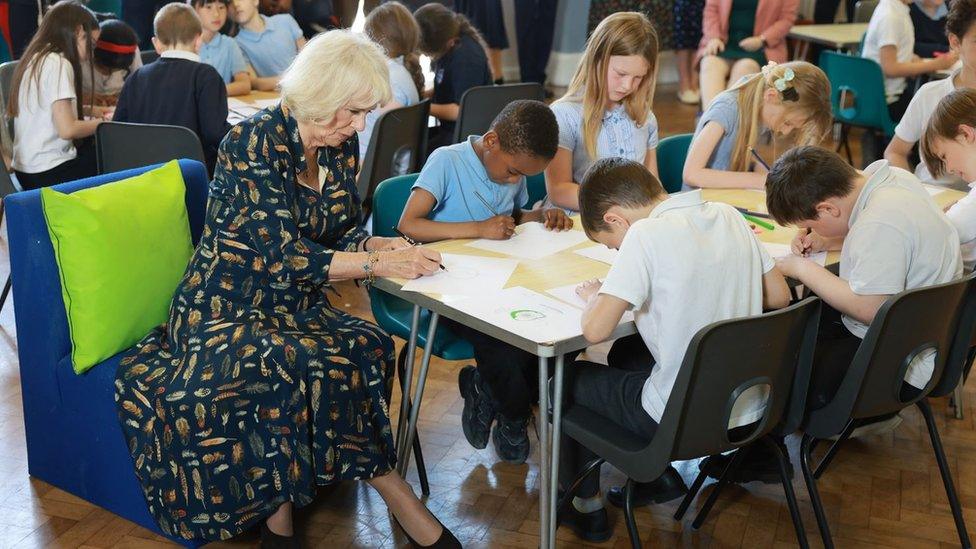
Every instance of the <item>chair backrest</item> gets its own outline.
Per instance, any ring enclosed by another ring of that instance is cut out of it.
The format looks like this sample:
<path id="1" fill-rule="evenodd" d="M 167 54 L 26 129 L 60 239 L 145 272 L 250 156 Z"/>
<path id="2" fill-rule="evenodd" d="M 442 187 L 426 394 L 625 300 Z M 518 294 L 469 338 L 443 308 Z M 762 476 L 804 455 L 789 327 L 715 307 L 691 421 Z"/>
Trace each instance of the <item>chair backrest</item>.
<path id="1" fill-rule="evenodd" d="M 70 355 L 71 346 L 58 269 L 42 208 L 40 189 L 14 193 L 4 199 L 7 221 L 12 285 L 15 302 L 15 316 L 21 371 L 48 380 L 34 385 L 50 393 L 29 395 L 33 401 L 60 401 L 56 366 Z M 179 163 L 186 187 L 185 199 L 192 240 L 196 244 L 199 240 L 203 229 L 208 192 L 209 178 L 203 163 L 180 159 Z M 69 193 L 109 183 L 137 175 L 158 166 L 148 166 L 142 168 L 104 175 L 56 185 L 53 189 L 63 193 Z"/>
<path id="2" fill-rule="evenodd" d="M 963 298 L 951 344 L 941 378 L 929 394 L 930 397 L 940 397 L 952 393 L 963 378 L 964 372 L 968 364 L 971 350 L 976 344 L 976 272 L 967 276 L 970 281 Z"/>
<path id="3" fill-rule="evenodd" d="M 860 0 L 855 4 L 854 13 L 854 18 L 853 23 L 867 23 L 870 21 L 871 17 L 879 2 L 879 0 Z"/>
<path id="4" fill-rule="evenodd" d="M 541 83 L 522 83 L 491 86 L 478 86 L 470 88 L 463 94 L 459 106 L 459 112 L 455 130 L 454 143 L 461 142 L 471 135 L 482 134 L 487 131 L 495 117 L 512 101 L 526 99 L 544 101 L 545 93 Z"/>
<path id="5" fill-rule="evenodd" d="M 357 182 L 357 189 L 367 217 L 372 207 L 372 195 L 379 183 L 395 176 L 416 172 L 424 146 L 423 139 L 426 133 L 430 102 L 426 100 L 415 105 L 394 109 L 382 114 L 376 122 Z"/>
<path id="6" fill-rule="evenodd" d="M 693 136 L 692 132 L 666 137 L 659 142 L 656 150 L 659 178 L 666 192 L 671 193 L 680 192 L 683 186 L 683 170 L 689 147 Z"/>
<path id="7" fill-rule="evenodd" d="M 12 150 L 14 134 L 14 123 L 13 118 L 7 116 L 7 109 L 12 85 L 13 75 L 17 67 L 18 61 L 11 61 L 0 64 L 0 124 L 0 149 L 8 154 L 12 154 Z"/>
<path id="8" fill-rule="evenodd" d="M 942 377 L 950 346 L 957 327 L 958 314 L 972 279 L 972 275 L 952 282 L 902 292 L 889 298 L 876 314 L 833 399 L 824 407 L 810 412 L 803 429 L 816 438 L 826 438 L 841 433 L 849 420 L 874 417 L 896 412 L 927 396 Z M 902 401 L 902 389 L 906 372 L 913 358 L 934 350 L 934 367 L 931 379 L 916 396 Z"/>
<path id="9" fill-rule="evenodd" d="M 846 124 L 879 130 L 889 137 L 893 135 L 895 125 L 890 116 L 887 106 L 884 79 L 880 66 L 875 60 L 833 52 L 825 51 L 821 53 L 819 66 L 824 70 L 831 84 L 831 104 L 835 120 Z"/>
<path id="10" fill-rule="evenodd" d="M 373 192 L 373 223 L 372 232 L 373 236 L 388 237 L 398 236 L 393 229 L 398 224 L 414 183 L 419 174 L 413 173 L 391 178 L 381 182 Z M 383 326 L 392 315 L 391 309 L 400 299 L 386 292 L 380 291 L 370 287 L 369 291 L 371 310 L 378 324 Z"/>
<path id="11" fill-rule="evenodd" d="M 770 432 L 783 423 L 798 423 L 804 407 L 816 339 L 820 308 L 819 298 L 811 297 L 789 307 L 761 315 L 717 322 L 701 329 L 690 342 L 657 431 L 649 444 L 617 458 L 613 465 L 637 481 L 654 480 L 646 476 L 658 474 L 669 462 L 718 454 L 747 444 Z M 768 391 L 764 409 L 754 428 L 742 427 L 734 440 L 730 438 L 728 423 L 733 404 L 739 395 L 755 386 L 765 386 Z"/>
<path id="12" fill-rule="evenodd" d="M 143 50 L 139 52 L 143 66 L 153 62 L 159 58 L 159 54 L 154 50 Z"/>
<path id="13" fill-rule="evenodd" d="M 527 203 L 522 207 L 526 209 L 532 209 L 533 205 L 538 202 L 545 199 L 547 193 L 545 183 L 545 175 L 544 172 L 526 178 L 526 182 L 528 194 L 528 198 Z"/>
<path id="14" fill-rule="evenodd" d="M 178 126 L 109 122 L 99 124 L 96 133 L 96 154 L 99 174 L 104 174 L 166 162 L 174 159 L 185 158 L 205 162 L 203 149 L 198 136 L 190 129 Z"/>

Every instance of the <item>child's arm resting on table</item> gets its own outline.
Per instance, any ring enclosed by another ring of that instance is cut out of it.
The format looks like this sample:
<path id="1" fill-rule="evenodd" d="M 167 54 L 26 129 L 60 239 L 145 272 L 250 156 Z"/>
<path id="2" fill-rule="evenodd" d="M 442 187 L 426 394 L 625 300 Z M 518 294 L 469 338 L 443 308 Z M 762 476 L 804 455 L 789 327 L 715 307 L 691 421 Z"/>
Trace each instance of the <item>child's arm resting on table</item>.
<path id="1" fill-rule="evenodd" d="M 428 242 L 449 239 L 482 238 L 501 240 L 508 239 L 514 233 L 515 225 L 515 220 L 511 216 L 500 215 L 492 217 L 483 221 L 459 222 L 437 222 L 427 218 L 436 205 L 437 200 L 433 194 L 423 188 L 414 188 L 407 203 L 397 228 L 415 240 L 422 242 Z"/>
<path id="2" fill-rule="evenodd" d="M 573 221 L 562 209 L 556 208 L 538 208 L 533 210 L 520 210 L 516 212 L 517 216 L 516 223 L 521 224 L 527 222 L 538 222 L 543 223 L 546 229 L 558 231 L 563 231 L 572 229 L 573 225 Z"/>
<path id="3" fill-rule="evenodd" d="M 577 289 L 577 294 L 587 302 L 582 317 L 582 327 L 584 338 L 589 342 L 594 344 L 607 340 L 619 323 L 625 312 L 632 308 L 631 304 L 624 300 L 615 296 L 598 293 L 602 285 L 598 280 L 591 280 L 580 285 Z"/>
<path id="4" fill-rule="evenodd" d="M 712 169 L 705 167 L 724 134 L 725 130 L 718 122 L 709 121 L 692 143 L 688 153 L 683 172 L 683 179 L 687 184 L 701 188 L 744 188 L 765 189 L 765 174 L 750 172 L 738 172 Z"/>
<path id="5" fill-rule="evenodd" d="M 572 168 L 573 152 L 567 148 L 559 147 L 555 156 L 546 169 L 545 174 L 546 190 L 550 202 L 557 206 L 574 210 L 579 210 L 578 190 L 580 185 L 573 181 Z"/>

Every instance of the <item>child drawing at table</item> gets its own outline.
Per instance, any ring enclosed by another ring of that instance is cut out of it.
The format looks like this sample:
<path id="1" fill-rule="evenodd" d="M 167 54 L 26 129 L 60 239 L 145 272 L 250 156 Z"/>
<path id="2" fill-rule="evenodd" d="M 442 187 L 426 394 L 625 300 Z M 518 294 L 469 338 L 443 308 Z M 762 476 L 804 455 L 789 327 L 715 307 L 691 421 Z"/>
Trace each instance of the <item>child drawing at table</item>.
<path id="1" fill-rule="evenodd" d="M 558 131 L 555 118 L 545 103 L 521 99 L 506 106 L 493 122 L 489 131 L 482 136 L 471 136 L 467 141 L 438 149 L 431 155 L 416 181 L 398 227 L 407 236 L 420 241 L 468 238 L 506 239 L 512 236 L 517 224 L 531 221 L 542 222 L 549 230 L 568 230 L 573 223 L 561 209 L 522 210 L 528 199 L 526 176 L 541 173 L 557 151 Z M 465 402 L 462 417 L 462 428 L 468 442 L 477 449 L 486 448 L 490 435 L 499 458 L 510 463 L 523 463 L 529 455 L 528 423 L 535 394 L 538 359 L 531 354 L 445 318 L 440 323 L 472 344 L 477 365 L 464 367 L 459 374 L 459 388 Z"/>
<path id="2" fill-rule="evenodd" d="M 830 83 L 822 70 L 806 61 L 766 65 L 761 72 L 746 77 L 730 89 L 721 93 L 709 104 L 699 120 L 684 166 L 683 177 L 686 188 L 764 188 L 766 170 L 755 163 L 749 149 L 757 146 L 761 133 L 768 131 L 786 137 L 793 136 L 797 144 L 817 144 L 822 140 L 831 127 Z"/>

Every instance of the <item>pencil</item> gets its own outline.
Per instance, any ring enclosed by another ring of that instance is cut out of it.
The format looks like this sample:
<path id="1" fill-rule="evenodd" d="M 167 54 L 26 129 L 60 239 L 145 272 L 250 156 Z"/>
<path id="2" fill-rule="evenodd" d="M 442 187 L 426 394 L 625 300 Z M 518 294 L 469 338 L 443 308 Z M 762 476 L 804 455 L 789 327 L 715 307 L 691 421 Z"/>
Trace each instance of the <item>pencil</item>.
<path id="1" fill-rule="evenodd" d="M 749 151 L 758 162 L 768 171 L 770 170 L 770 167 L 762 158 L 756 151 L 753 147 L 749 147 Z"/>
<path id="2" fill-rule="evenodd" d="M 768 230 L 774 230 L 775 226 L 772 224 L 747 214 L 740 212 L 746 220 Z"/>
<path id="3" fill-rule="evenodd" d="M 748 215 L 755 217 L 769 219 L 771 218 L 771 215 L 765 213 L 753 211 L 748 209 L 739 207 L 734 208 L 743 214 Z"/>
<path id="4" fill-rule="evenodd" d="M 496 216 L 500 215 L 497 212 L 483 196 L 479 192 L 475 191 L 474 192 L 475 195 L 492 214 L 492 215 Z"/>
<path id="5" fill-rule="evenodd" d="M 401 232 L 398 228 L 394 226 L 392 230 L 402 238 L 409 244 L 412 246 L 417 246 L 418 244 L 417 242 L 408 236 Z M 439 268 L 444 271 L 448 270 L 442 265 L 444 264 L 439 264 Z"/>

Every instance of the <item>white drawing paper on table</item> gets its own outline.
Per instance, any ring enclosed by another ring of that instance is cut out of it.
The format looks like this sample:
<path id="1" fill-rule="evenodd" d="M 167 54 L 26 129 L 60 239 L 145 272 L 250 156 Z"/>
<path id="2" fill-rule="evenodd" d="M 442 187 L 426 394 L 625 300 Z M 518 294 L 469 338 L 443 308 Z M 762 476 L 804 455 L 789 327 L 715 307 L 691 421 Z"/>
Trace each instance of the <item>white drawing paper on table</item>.
<path id="1" fill-rule="evenodd" d="M 611 249 L 604 245 L 594 246 L 575 250 L 574 253 L 606 264 L 612 265 L 619 251 Z"/>
<path id="2" fill-rule="evenodd" d="M 946 189 L 934 186 L 928 185 L 923 185 L 930 196 L 935 196 L 941 194 L 946 191 Z"/>
<path id="3" fill-rule="evenodd" d="M 571 284 L 546 290 L 547 293 L 571 305 L 580 309 L 585 309 L 587 303 L 576 293 L 576 289 L 580 284 Z M 621 323 L 629 322 L 634 320 L 633 312 L 629 310 L 624 313 L 621 319 Z"/>
<path id="4" fill-rule="evenodd" d="M 772 257 L 775 259 L 792 255 L 792 250 L 790 245 L 784 244 L 763 242 L 764 246 Z M 805 257 L 822 266 L 826 266 L 827 258 L 827 251 L 822 251 L 809 254 Z"/>
<path id="5" fill-rule="evenodd" d="M 520 225 L 516 228 L 516 234 L 507 240 L 495 240 L 481 239 L 470 242 L 466 245 L 475 248 L 528 259 L 539 259 L 559 252 L 588 240 L 583 231 L 573 230 L 559 232 L 547 230 L 542 223 L 531 222 Z"/>
<path id="6" fill-rule="evenodd" d="M 458 310 L 537 343 L 545 343 L 569 339 L 581 335 L 581 310 L 548 296 L 520 287 L 513 287 L 496 292 L 482 293 L 456 302 L 452 304 Z"/>
<path id="7" fill-rule="evenodd" d="M 455 254 L 441 254 L 442 262 L 445 268 L 432 275 L 411 280 L 402 286 L 402 290 L 449 295 L 475 295 L 502 289 L 508 281 L 518 264 L 518 260 L 494 258 Z"/>

